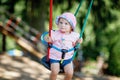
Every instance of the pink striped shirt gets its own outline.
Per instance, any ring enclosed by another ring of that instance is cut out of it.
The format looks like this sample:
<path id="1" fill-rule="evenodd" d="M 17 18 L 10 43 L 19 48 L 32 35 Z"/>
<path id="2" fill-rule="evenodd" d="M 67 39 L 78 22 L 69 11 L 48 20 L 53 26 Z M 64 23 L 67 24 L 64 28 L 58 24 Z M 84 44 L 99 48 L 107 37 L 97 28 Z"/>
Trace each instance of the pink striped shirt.
<path id="1" fill-rule="evenodd" d="M 58 30 L 54 31 L 51 31 L 51 36 L 53 43 L 53 45 L 57 47 L 58 48 L 63 49 L 67 49 L 68 50 L 74 47 L 76 42 L 79 38 L 79 34 L 75 32 L 71 32 L 70 34 L 66 34 L 62 33 Z M 53 48 L 51 48 L 50 51 L 50 58 L 53 59 L 57 60 L 61 60 L 62 52 L 59 51 Z M 72 58 L 74 51 L 71 51 L 65 54 L 65 59 L 64 57 L 65 60 L 68 59 Z"/>

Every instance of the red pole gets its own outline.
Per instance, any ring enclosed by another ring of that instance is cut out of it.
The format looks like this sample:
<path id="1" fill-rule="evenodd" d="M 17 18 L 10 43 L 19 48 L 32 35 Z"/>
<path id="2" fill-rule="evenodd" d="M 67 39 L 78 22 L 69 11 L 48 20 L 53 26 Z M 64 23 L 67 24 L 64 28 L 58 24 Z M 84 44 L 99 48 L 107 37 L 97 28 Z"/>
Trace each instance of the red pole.
<path id="1" fill-rule="evenodd" d="M 50 17 L 49 22 L 49 36 L 51 36 L 52 24 L 52 10 L 53 0 L 50 0 L 50 12 L 49 19 Z"/>
<path id="2" fill-rule="evenodd" d="M 49 22 L 49 36 L 51 37 L 52 24 L 52 10 L 53 0 L 50 0 L 50 12 L 49 19 L 50 17 Z M 49 61 L 50 49 L 50 47 L 48 47 L 48 50 L 47 61 Z M 50 42 L 47 43 L 50 44 Z"/>

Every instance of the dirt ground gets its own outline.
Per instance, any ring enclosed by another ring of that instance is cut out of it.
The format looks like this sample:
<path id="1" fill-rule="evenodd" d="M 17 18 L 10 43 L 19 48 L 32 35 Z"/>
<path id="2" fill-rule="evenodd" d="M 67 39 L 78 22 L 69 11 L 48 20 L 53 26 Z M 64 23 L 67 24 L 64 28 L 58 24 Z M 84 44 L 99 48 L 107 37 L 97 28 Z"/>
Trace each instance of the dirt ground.
<path id="1" fill-rule="evenodd" d="M 5 55 L 0 55 L 0 80 L 49 80 L 49 77 L 50 71 L 48 70 L 39 63 L 35 61 L 30 59 L 27 57 L 12 57 Z M 59 75 L 58 78 L 58 80 L 62 80 L 63 79 L 63 75 Z"/>
<path id="2" fill-rule="evenodd" d="M 11 57 L 7 55 L 0 55 L 0 80 L 49 80 L 49 77 L 50 71 L 43 66 L 39 63 L 35 61 L 30 59 L 31 58 L 25 57 Z M 104 76 L 87 76 L 81 75 L 83 76 L 76 77 L 74 76 L 73 80 L 120 80 L 120 78 Z M 58 76 L 57 80 L 62 80 L 64 79 L 64 75 L 62 74 L 58 75 Z"/>

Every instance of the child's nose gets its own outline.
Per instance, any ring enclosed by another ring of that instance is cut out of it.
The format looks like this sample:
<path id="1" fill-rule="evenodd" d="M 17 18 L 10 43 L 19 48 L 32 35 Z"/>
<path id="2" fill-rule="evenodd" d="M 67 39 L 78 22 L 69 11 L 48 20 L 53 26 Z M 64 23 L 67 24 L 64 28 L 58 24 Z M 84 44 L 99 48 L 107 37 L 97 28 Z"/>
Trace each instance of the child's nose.
<path id="1" fill-rule="evenodd" d="M 63 28 L 65 25 L 66 24 L 62 24 Z"/>

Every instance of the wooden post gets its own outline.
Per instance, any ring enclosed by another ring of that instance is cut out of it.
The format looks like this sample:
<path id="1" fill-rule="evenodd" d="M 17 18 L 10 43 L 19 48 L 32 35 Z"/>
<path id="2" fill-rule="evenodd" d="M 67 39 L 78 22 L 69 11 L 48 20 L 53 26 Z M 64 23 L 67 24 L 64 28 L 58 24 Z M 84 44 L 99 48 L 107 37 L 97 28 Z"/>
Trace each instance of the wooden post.
<path id="1" fill-rule="evenodd" d="M 5 52 L 6 50 L 6 35 L 3 34 L 2 39 L 2 52 Z"/>
<path id="2" fill-rule="evenodd" d="M 6 35 L 4 34 L 2 34 L 2 52 L 3 54 L 6 50 Z M 4 23 L 0 22 L 0 26 L 4 25 L 2 24 Z"/>

